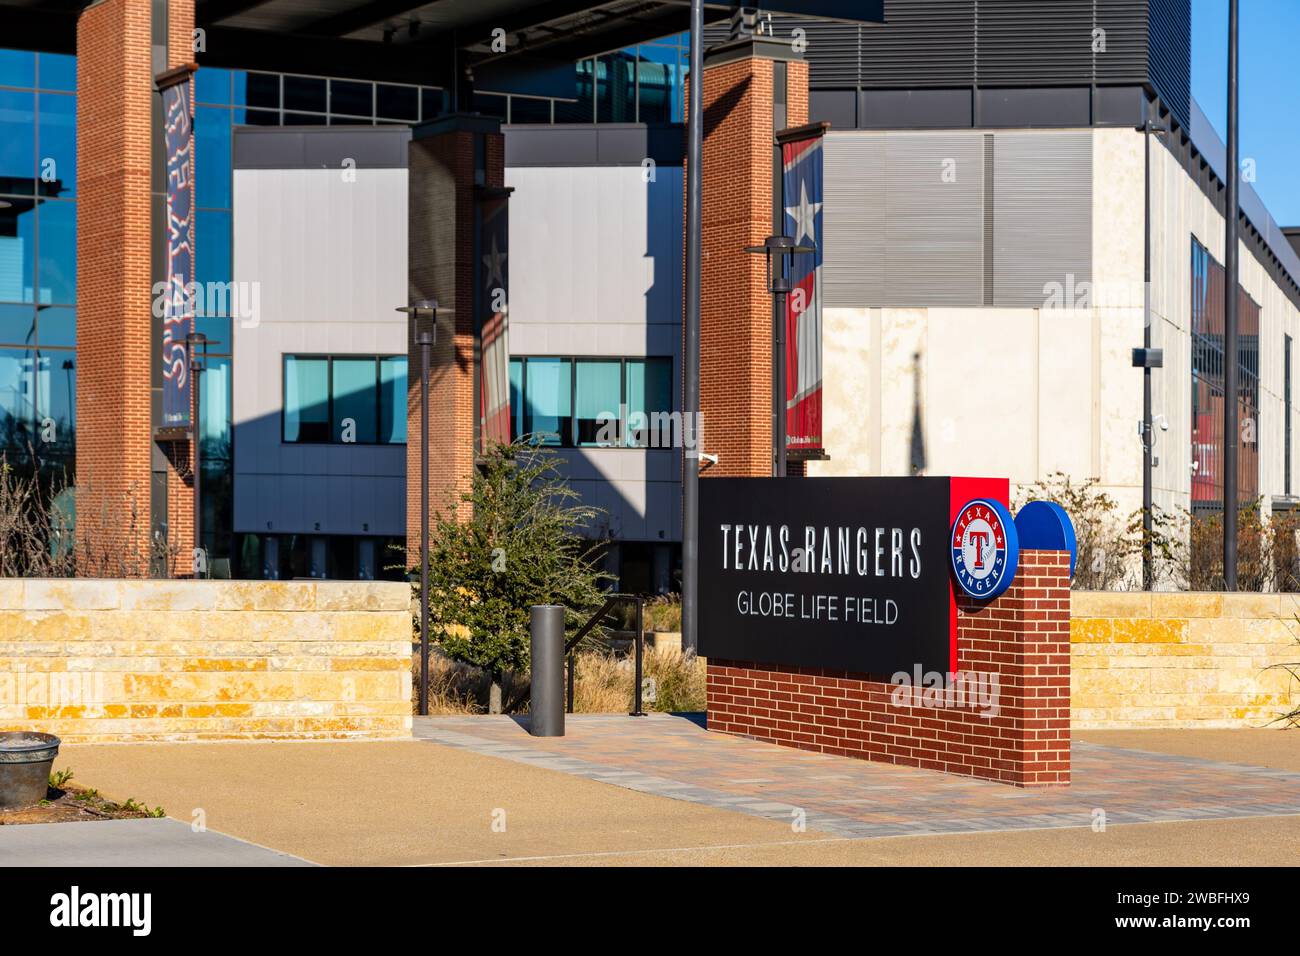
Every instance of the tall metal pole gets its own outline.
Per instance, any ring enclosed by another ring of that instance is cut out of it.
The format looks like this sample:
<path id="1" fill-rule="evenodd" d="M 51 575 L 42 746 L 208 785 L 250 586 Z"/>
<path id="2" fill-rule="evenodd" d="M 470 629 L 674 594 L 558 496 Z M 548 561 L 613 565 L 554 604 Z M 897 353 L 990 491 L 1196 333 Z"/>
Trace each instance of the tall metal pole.
<path id="1" fill-rule="evenodd" d="M 202 549 L 201 470 L 202 409 L 201 398 L 201 376 L 203 368 L 203 359 L 193 361 L 194 417 L 193 429 L 194 443 L 193 478 L 194 512 L 194 546 L 197 551 Z M 197 553 L 193 556 L 193 573 L 198 578 L 199 565 Z M 194 342 L 195 346 L 203 344 L 204 358 L 206 358 L 206 345 L 201 340 Z M 206 555 L 203 569 L 207 571 Z"/>
<path id="2" fill-rule="evenodd" d="M 1225 590 L 1237 591 L 1238 459 L 1239 433 L 1238 410 L 1239 391 L 1238 300 L 1239 145 L 1238 130 L 1238 0 L 1230 0 L 1228 35 L 1226 200 L 1225 218 L 1224 347 L 1223 485 L 1224 533 L 1223 547 Z"/>
<path id="3" fill-rule="evenodd" d="M 786 347 L 786 308 L 787 296 L 785 292 L 778 291 L 775 296 L 778 319 L 774 351 L 776 386 L 776 427 L 775 431 L 776 455 L 776 476 L 782 478 L 787 477 L 787 435 L 788 427 Z M 785 264 L 785 256 L 781 255 L 778 266 L 784 274 Z"/>
<path id="4" fill-rule="evenodd" d="M 419 691 L 419 714 L 428 715 L 429 667 L 430 640 L 429 635 L 430 600 L 429 531 L 429 483 L 428 464 L 430 354 L 433 335 L 429 330 L 417 332 L 417 341 L 421 349 L 421 466 L 420 470 L 421 492 L 421 680 Z M 436 309 L 432 315 L 432 321 L 436 322 Z"/>
<path id="5" fill-rule="evenodd" d="M 1152 539 L 1153 479 L 1152 374 L 1150 362 L 1145 360 L 1143 370 L 1143 403 L 1142 436 L 1143 444 L 1142 565 L 1144 590 L 1151 590 L 1153 586 L 1153 544 Z M 1149 356 L 1152 345 L 1151 284 L 1151 156 L 1150 149 L 1151 135 L 1150 104 L 1145 105 L 1147 114 L 1143 129 L 1144 143 L 1144 320 L 1143 339 L 1145 354 Z"/>
<path id="6" fill-rule="evenodd" d="M 683 369 L 684 375 L 683 411 L 693 446 L 683 450 L 683 487 L 682 616 L 683 650 L 690 654 L 698 651 L 698 487 L 702 432 L 699 421 L 700 399 L 700 314 L 702 203 L 702 153 L 703 123 L 702 102 L 703 68 L 702 64 L 703 0 L 691 0 L 689 65 L 686 254 L 686 289 Z"/>

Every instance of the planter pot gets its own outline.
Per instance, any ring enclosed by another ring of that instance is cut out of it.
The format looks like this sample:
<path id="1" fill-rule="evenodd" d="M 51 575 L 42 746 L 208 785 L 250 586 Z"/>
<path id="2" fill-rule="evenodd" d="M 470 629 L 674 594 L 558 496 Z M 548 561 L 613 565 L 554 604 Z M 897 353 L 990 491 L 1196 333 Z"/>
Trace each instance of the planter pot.
<path id="1" fill-rule="evenodd" d="M 46 797 L 50 772 L 60 745 L 60 739 L 52 734 L 19 731 L 0 733 L 0 810 L 14 809 L 34 805 Z"/>

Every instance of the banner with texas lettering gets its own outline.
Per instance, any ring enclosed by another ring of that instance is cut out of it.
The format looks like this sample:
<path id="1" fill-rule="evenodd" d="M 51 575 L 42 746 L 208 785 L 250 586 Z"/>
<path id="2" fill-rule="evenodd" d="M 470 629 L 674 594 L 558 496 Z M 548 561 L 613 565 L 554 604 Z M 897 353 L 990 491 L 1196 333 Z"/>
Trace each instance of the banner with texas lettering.
<path id="1" fill-rule="evenodd" d="M 188 354 L 188 339 L 194 325 L 194 303 L 191 295 L 194 279 L 193 164 L 193 130 L 190 80 L 186 78 L 162 90 L 166 167 L 166 290 L 164 303 L 161 353 L 163 376 L 161 426 L 167 429 L 188 428 L 191 423 L 191 387 Z"/>
<path id="2" fill-rule="evenodd" d="M 508 194 L 482 198 L 479 204 L 479 225 L 482 285 L 479 292 L 480 357 L 479 393 L 481 451 L 486 451 L 492 443 L 508 443 L 511 437 L 509 394 L 508 303 Z"/>
<path id="3" fill-rule="evenodd" d="M 816 127 L 807 137 L 782 141 L 784 232 L 800 245 L 814 247 L 815 251 L 791 256 L 791 293 L 787 296 L 785 321 L 786 357 L 787 447 L 790 451 L 817 453 L 823 450 L 822 425 L 822 300 L 823 222 L 823 151 L 822 128 Z"/>

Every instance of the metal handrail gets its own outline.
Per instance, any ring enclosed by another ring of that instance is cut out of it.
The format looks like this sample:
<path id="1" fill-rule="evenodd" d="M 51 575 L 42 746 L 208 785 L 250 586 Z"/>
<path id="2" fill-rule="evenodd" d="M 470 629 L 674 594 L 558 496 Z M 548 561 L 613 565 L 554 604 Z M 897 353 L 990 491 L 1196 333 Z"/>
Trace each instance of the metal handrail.
<path id="1" fill-rule="evenodd" d="M 634 693 L 633 709 L 629 716 L 646 716 L 643 710 L 644 622 L 644 598 L 636 595 L 613 594 L 609 596 L 601 606 L 575 633 L 565 644 L 564 651 L 566 659 L 567 677 L 566 713 L 574 713 L 576 663 L 576 648 L 581 641 L 608 616 L 615 606 L 629 601 L 635 604 L 635 648 Z M 511 702 L 506 711 L 515 711 L 531 698 L 531 687 L 525 689 L 519 699 Z"/>

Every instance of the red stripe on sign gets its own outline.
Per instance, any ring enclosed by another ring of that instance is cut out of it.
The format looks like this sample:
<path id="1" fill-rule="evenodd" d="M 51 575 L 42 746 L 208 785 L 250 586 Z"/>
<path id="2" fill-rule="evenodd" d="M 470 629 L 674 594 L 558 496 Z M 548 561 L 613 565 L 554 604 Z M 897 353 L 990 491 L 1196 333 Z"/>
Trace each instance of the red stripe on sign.
<path id="1" fill-rule="evenodd" d="M 981 498 L 996 501 L 1009 507 L 1009 478 L 951 477 L 950 482 L 950 511 L 948 521 L 950 528 L 962 507 L 972 499 Z M 948 585 L 949 601 L 950 671 L 956 673 L 958 666 L 957 586 L 950 571 Z M 951 538 L 947 551 L 951 551 Z"/>

